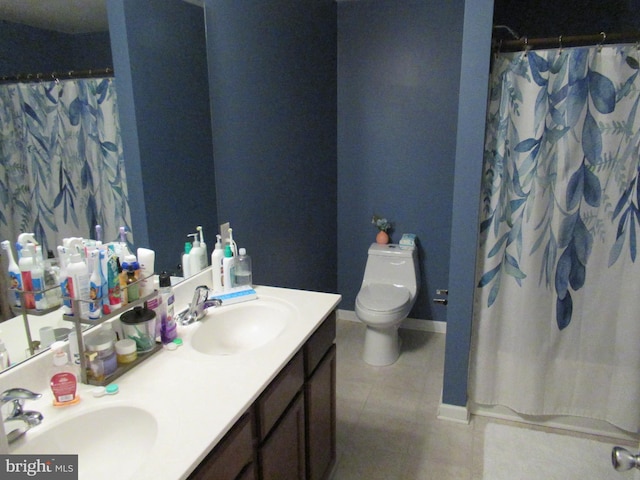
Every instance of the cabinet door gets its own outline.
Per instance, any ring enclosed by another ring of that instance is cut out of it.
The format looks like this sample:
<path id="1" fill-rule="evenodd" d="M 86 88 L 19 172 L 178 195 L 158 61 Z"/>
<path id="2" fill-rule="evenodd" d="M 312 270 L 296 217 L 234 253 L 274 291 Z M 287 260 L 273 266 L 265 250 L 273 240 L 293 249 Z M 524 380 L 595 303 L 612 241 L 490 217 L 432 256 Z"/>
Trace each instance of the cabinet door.
<path id="1" fill-rule="evenodd" d="M 234 426 L 213 450 L 201 463 L 189 477 L 189 480 L 232 480 L 236 479 L 244 468 L 253 461 L 253 434 L 251 426 L 252 422 L 252 418 L 251 414 L 245 414 Z M 253 469 L 250 467 L 247 468 L 248 475 L 252 475 Z M 255 476 L 241 477 L 244 478 L 255 478 Z"/>
<path id="2" fill-rule="evenodd" d="M 305 383 L 305 396 L 307 435 L 307 467 L 309 480 L 323 480 L 329 478 L 336 459 L 336 348 L 334 344 L 319 364 L 313 374 Z"/>
<path id="3" fill-rule="evenodd" d="M 304 396 L 301 392 L 292 403 L 272 431 L 262 446 L 259 453 L 262 480 L 305 480 L 305 445 Z"/>

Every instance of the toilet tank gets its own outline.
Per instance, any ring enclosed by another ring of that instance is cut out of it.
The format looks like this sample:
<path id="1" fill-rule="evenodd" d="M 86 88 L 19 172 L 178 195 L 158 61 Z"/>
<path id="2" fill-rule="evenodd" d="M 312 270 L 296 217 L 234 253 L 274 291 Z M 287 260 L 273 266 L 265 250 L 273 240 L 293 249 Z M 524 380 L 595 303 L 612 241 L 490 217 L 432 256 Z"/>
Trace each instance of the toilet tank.
<path id="1" fill-rule="evenodd" d="M 415 247 L 408 247 L 391 244 L 382 245 L 375 243 L 370 246 L 363 279 L 362 286 L 372 283 L 391 284 L 405 287 L 409 290 L 412 298 L 416 295 L 419 274 L 417 258 L 417 252 Z"/>

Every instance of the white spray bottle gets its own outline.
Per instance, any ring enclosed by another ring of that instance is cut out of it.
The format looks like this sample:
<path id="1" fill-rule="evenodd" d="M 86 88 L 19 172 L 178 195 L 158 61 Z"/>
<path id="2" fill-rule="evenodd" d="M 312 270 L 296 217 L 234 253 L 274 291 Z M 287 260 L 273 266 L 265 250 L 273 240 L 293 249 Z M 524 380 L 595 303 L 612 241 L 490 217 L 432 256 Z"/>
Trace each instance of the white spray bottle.
<path id="1" fill-rule="evenodd" d="M 14 258 L 9 240 L 1 241 L 1 247 L 7 252 L 8 264 L 8 272 L 10 279 L 10 289 L 14 291 L 10 299 L 13 306 L 20 307 L 21 305 L 21 300 L 19 290 L 22 290 L 22 279 L 20 270 Z"/>

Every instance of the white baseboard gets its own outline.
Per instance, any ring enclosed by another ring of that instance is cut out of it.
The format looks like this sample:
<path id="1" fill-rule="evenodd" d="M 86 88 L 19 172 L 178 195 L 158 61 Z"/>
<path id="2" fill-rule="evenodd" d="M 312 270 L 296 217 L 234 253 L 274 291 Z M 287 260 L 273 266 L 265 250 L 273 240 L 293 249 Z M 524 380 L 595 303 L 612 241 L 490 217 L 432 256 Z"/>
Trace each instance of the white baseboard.
<path id="1" fill-rule="evenodd" d="M 441 321 L 425 320 L 409 318 L 405 318 L 400 327 L 401 328 L 412 330 L 416 330 L 429 332 L 446 334 L 446 322 Z M 339 319 L 349 321 L 360 322 L 354 311 L 349 310 L 337 309 L 337 315 Z"/>
<path id="2" fill-rule="evenodd" d="M 470 412 L 467 406 L 461 406 L 441 403 L 439 406 L 437 416 L 438 419 L 452 422 L 465 424 L 469 424 L 470 420 Z"/>

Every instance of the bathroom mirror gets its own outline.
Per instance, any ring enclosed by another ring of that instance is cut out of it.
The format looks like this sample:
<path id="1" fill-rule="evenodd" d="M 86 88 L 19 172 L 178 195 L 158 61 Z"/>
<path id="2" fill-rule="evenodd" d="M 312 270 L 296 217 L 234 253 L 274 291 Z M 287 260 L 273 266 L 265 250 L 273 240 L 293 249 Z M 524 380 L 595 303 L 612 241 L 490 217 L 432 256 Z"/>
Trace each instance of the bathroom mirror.
<path id="1" fill-rule="evenodd" d="M 87 7 L 90 13 L 99 13 L 103 18 L 97 22 L 107 26 L 106 11 L 106 0 L 83 0 L 80 6 L 74 4 L 74 9 L 68 8 L 70 0 L 57 0 L 49 2 L 36 2 L 30 3 L 23 0 L 0 0 L 0 20 L 5 20 L 18 24 L 18 18 L 12 15 L 8 16 L 3 15 L 13 13 L 16 8 L 24 7 L 26 14 L 31 15 L 40 8 L 44 8 L 47 21 L 56 21 L 58 16 L 72 14 L 81 17 L 85 22 L 87 13 L 83 13 L 83 6 Z M 27 345 L 27 335 L 23 320 L 19 316 L 11 321 L 17 325 L 10 327 L 7 322 L 0 323 L 0 338 L 4 339 L 9 334 L 9 330 L 13 331 L 21 331 L 21 338 L 24 342 L 24 346 L 19 349 L 21 353 L 25 352 Z M 40 328 L 47 325 L 43 317 L 29 317 L 29 329 L 32 339 L 39 339 L 39 332 Z M 15 73 L 46 72 L 55 71 L 49 65 L 38 68 L 31 66 L 26 69 L 20 69 Z M 82 69 L 101 68 L 112 65 L 106 65 L 102 61 L 95 65 L 88 65 Z M 202 3 L 195 0 L 173 0 L 177 1 L 185 1 L 202 7 Z M 59 327 L 69 327 L 73 324 L 59 320 L 62 325 L 55 325 Z M 15 363 L 22 358 L 19 353 L 10 359 Z M 105 37 L 106 42 L 109 43 L 108 32 Z M 11 48 L 5 48 L 4 51 L 11 51 Z M 56 312 L 55 315 L 61 316 L 61 312 Z M 3 287 L 3 292 L 7 291 L 6 287 Z M 31 25 L 37 25 L 32 20 Z M 4 341 L 10 343 L 9 338 Z M 58 20 L 65 21 L 64 17 Z M 7 297 L 3 295 L 2 300 Z M 151 249 L 154 245 L 149 245 Z M 3 280 L 6 275 L 2 275 Z"/>

